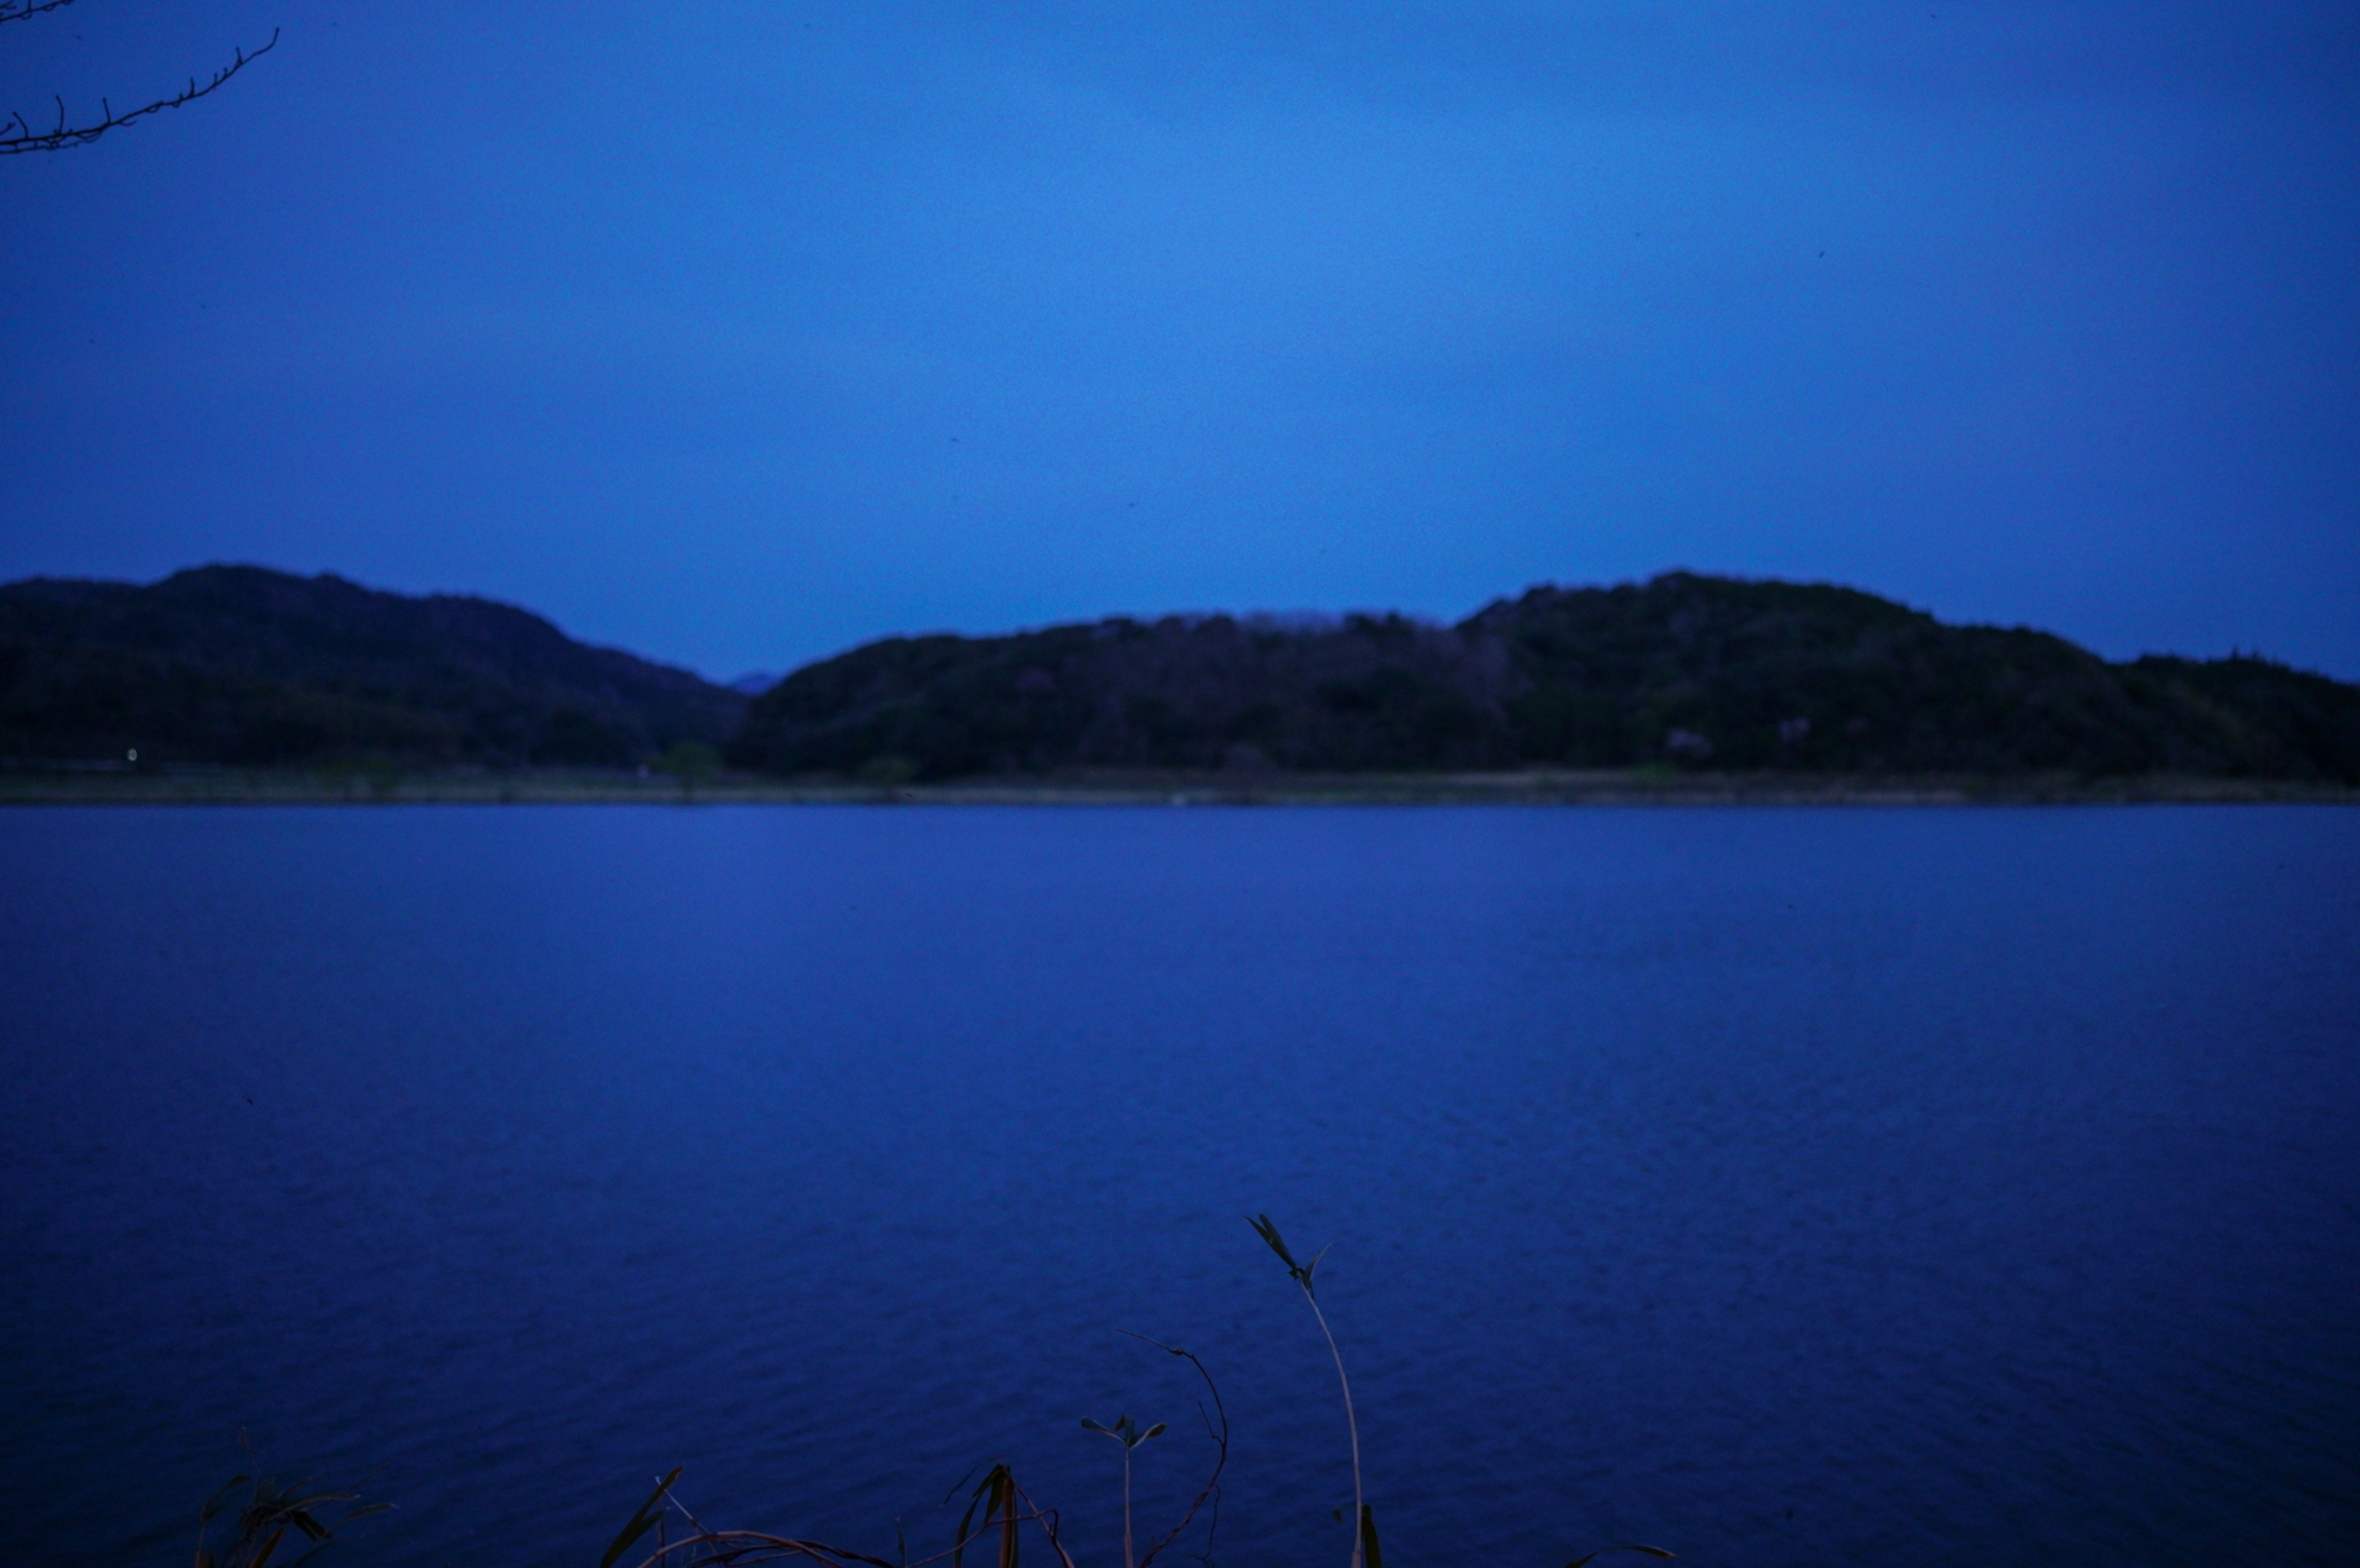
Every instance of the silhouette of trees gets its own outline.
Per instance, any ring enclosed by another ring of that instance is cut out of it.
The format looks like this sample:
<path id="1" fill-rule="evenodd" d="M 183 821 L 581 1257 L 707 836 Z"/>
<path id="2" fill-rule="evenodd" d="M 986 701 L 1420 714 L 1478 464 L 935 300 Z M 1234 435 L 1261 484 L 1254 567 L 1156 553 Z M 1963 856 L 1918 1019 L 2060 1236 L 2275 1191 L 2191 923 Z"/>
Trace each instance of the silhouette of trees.
<path id="1" fill-rule="evenodd" d="M 1095 769 L 1334 773 L 1633 767 L 1881 774 L 2175 774 L 2360 782 L 2360 688 L 2258 659 L 2146 659 L 2121 665 L 2038 630 L 1939 624 L 1929 615 L 1851 589 L 1671 573 L 1611 589 L 1536 588 L 1449 626 L 1364 614 L 1317 626 L 1262 617 L 1199 616 L 1057 626 L 1005 637 L 887 638 L 798 670 L 753 701 L 728 752 L 737 767 L 781 774 L 863 775 L 884 761 L 916 779 Z"/>

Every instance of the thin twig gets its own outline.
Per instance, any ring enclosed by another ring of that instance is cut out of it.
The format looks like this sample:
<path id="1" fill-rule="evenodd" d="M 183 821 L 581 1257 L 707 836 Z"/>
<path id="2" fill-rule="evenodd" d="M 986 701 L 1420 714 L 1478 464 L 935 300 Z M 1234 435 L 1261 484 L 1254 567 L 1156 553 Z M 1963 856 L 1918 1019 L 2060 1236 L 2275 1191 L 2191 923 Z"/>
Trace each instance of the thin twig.
<path id="1" fill-rule="evenodd" d="M 1219 1417 L 1218 1431 L 1214 1431 L 1212 1419 L 1205 1417 L 1207 1432 L 1217 1445 L 1217 1461 L 1210 1476 L 1181 1520 L 1139 1561 L 1138 1568 L 1149 1568 L 1158 1554 L 1179 1537 L 1208 1498 L 1214 1502 L 1214 1513 L 1207 1535 L 1207 1551 L 1198 1561 L 1210 1562 L 1212 1534 L 1218 1524 L 1219 1482 L 1229 1455 L 1229 1423 L 1217 1383 L 1194 1352 L 1166 1345 L 1134 1331 L 1120 1328 L 1118 1332 L 1146 1343 L 1168 1354 L 1189 1360 L 1206 1384 Z"/>
<path id="2" fill-rule="evenodd" d="M 57 122 L 53 129 L 36 132 L 17 111 L 0 123 L 0 156 L 61 149 L 92 142 L 105 133 L 166 109 L 175 109 L 212 94 L 247 65 L 276 47 L 281 35 L 276 27 L 268 42 L 249 53 L 240 47 L 231 63 L 218 70 L 202 87 L 192 76 L 183 92 L 117 115 L 103 99 L 101 119 L 84 125 L 69 125 L 62 98 L 56 99 Z M 0 15 L 0 21 L 19 19 L 38 12 L 27 10 Z M 71 0 L 52 0 L 46 10 Z"/>
<path id="3" fill-rule="evenodd" d="M 72 4 L 73 0 L 0 0 L 0 24 L 26 19 Z"/>
<path id="4" fill-rule="evenodd" d="M 1074 1561 L 1065 1547 L 1057 1532 L 1057 1516 L 1054 1510 L 1042 1509 L 1018 1484 L 1014 1483 L 1011 1475 L 1010 1479 L 1011 1489 L 1032 1510 L 1030 1518 L 1040 1524 L 1043 1533 L 1057 1554 L 1065 1568 L 1076 1568 Z"/>

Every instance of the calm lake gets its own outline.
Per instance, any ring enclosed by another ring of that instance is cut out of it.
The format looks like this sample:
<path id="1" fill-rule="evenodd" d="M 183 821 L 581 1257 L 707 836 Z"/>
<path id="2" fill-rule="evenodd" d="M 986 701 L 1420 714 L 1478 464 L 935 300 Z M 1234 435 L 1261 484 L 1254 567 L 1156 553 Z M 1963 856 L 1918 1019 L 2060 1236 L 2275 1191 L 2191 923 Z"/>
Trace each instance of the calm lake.
<path id="1" fill-rule="evenodd" d="M 1142 1530 L 1177 1517 L 1211 1455 L 1187 1367 L 1117 1333 L 1129 1328 L 1200 1353 L 1234 1427 L 1214 1561 L 1345 1568 L 1350 1473 L 1333 1372 L 1309 1311 L 1244 1217 L 1267 1209 L 1318 1274 L 1359 1403 L 1370 1496 L 1393 1563 L 1560 1565 L 1579 1549 L 1637 1539 L 1703 1565 L 2360 1561 L 2360 811 L 2326 809 L 1562 810 L 615 809 L 14 810 L 0 815 L 0 1049 L 10 1116 L 0 1154 L 0 1487 L 7 1560 L 69 1565 L 186 1562 L 202 1498 L 246 1463 L 366 1484 L 399 1511 L 356 1524 L 329 1563 L 590 1566 L 662 1470 L 705 1522 L 774 1528 L 890 1556 L 948 1544 L 947 1490 L 994 1458 L 1057 1508 L 1085 1568 L 1120 1563 L 1120 1452 L 1078 1420 L 1171 1421 L 1138 1455 Z"/>

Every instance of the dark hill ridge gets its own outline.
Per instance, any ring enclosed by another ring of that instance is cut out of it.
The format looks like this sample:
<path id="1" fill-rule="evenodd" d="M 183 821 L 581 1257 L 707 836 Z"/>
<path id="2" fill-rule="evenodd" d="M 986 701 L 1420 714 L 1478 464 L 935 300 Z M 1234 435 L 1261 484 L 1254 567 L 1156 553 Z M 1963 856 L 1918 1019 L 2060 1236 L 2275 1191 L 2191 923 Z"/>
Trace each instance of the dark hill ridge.
<path id="1" fill-rule="evenodd" d="M 136 746 L 145 761 L 296 766 L 343 757 L 379 757 L 410 765 L 555 763 L 621 767 L 683 740 L 719 744 L 735 730 L 746 698 L 685 671 L 573 641 L 539 615 L 467 595 L 409 596 L 368 590 L 330 574 L 306 578 L 253 567 L 208 565 L 148 585 L 38 578 L 0 586 L 0 756 L 29 760 L 120 758 Z"/>
<path id="2" fill-rule="evenodd" d="M 628 766 L 684 741 L 724 742 L 739 767 L 778 774 L 939 779 L 1119 770 L 1340 773 L 1641 766 L 1865 774 L 2158 773 L 2360 784 L 2360 689 L 2254 658 L 2106 661 L 2060 638 L 2030 630 L 1953 626 L 1857 590 L 1674 573 L 1614 588 L 1537 588 L 1448 627 L 1396 616 L 1117 618 L 998 637 L 891 637 L 800 670 L 754 700 L 684 671 L 575 642 L 529 612 L 474 597 L 380 593 L 336 578 L 213 565 L 148 585 L 38 579 L 0 586 L 0 757 L 33 763 L 119 758 L 137 746 L 144 762 L 295 767 L 374 757 L 408 766 Z"/>
<path id="3" fill-rule="evenodd" d="M 2115 664 L 2044 632 L 1942 625 L 1930 615 L 1856 590 L 1673 573 L 1610 589 L 1537 588 L 1445 627 L 1390 615 L 1351 615 L 1328 626 L 1232 616 L 1113 619 L 997 637 L 891 637 L 800 670 L 753 702 L 729 753 L 738 766 L 787 775 L 858 772 L 928 779 L 1094 769 L 1372 771 L 1669 765 L 1877 773 L 2173 773 L 2360 783 L 2360 689 L 2250 657 L 2205 661 L 2153 657 Z"/>

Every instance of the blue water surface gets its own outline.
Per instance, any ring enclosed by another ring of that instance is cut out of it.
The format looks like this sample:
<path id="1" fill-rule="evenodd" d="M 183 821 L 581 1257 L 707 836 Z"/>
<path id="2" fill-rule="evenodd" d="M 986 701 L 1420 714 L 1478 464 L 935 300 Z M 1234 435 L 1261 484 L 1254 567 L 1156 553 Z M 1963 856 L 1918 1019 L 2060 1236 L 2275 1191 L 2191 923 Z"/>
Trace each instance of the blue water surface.
<path id="1" fill-rule="evenodd" d="M 1234 1432 L 1215 1561 L 1346 1568 L 1347 1434 L 1317 1325 L 1242 1216 L 1268 1209 L 1305 1252 L 1333 1243 L 1318 1279 L 1359 1398 L 1369 1491 L 1392 1563 L 1560 1565 L 1579 1548 L 1640 1539 L 1699 1564 L 2360 1562 L 2360 812 L 2331 809 L 1902 810 L 18 809 L 0 815 L 0 1051 L 10 1114 L 0 1152 L 0 1503 L 11 1562 L 185 1563 L 199 1500 L 246 1461 L 347 1479 L 400 1505 L 334 1548 L 346 1563 L 588 1565 L 663 1469 L 705 1521 L 793 1531 L 888 1555 L 946 1542 L 945 1493 L 979 1462 L 1007 1459 L 1090 1568 L 1120 1562 L 1120 1454 L 1078 1418 L 1172 1422 L 1140 1455 L 1142 1530 L 1183 1508 L 1211 1453 L 1186 1367 L 1115 1332 L 1129 1328 L 1197 1350 L 1218 1378 Z"/>

